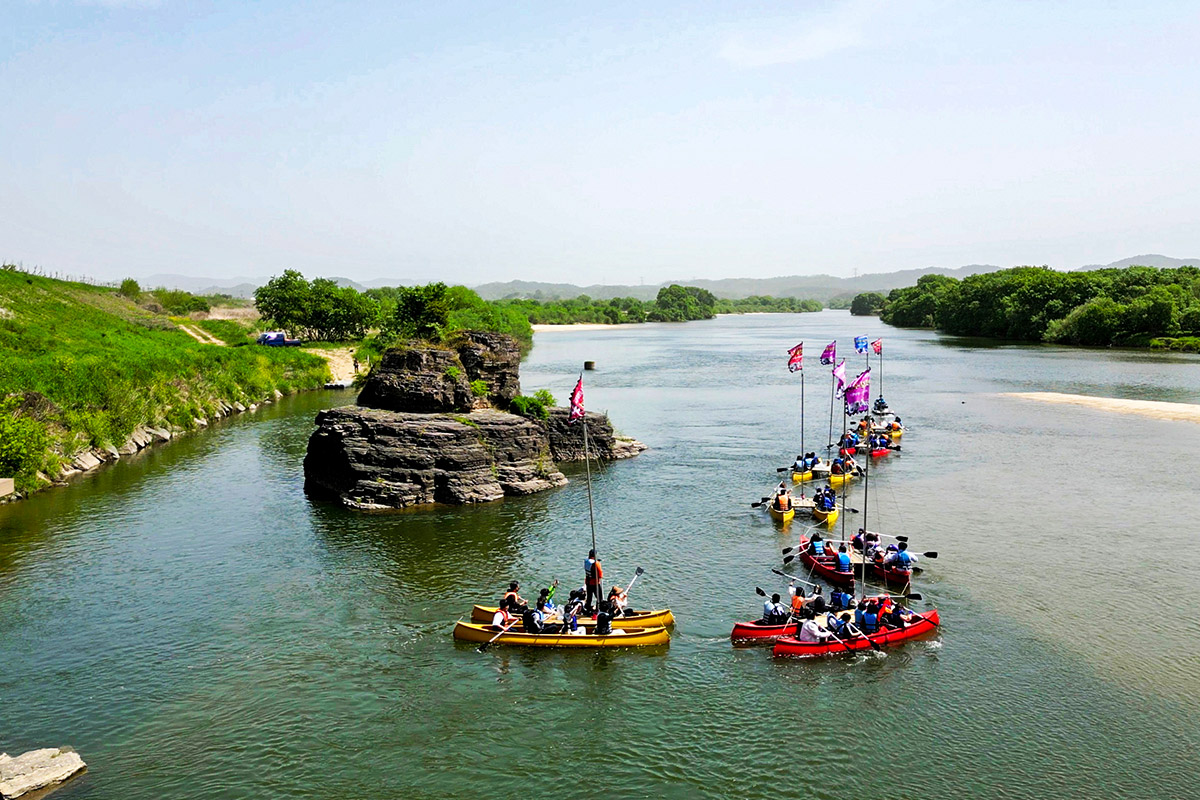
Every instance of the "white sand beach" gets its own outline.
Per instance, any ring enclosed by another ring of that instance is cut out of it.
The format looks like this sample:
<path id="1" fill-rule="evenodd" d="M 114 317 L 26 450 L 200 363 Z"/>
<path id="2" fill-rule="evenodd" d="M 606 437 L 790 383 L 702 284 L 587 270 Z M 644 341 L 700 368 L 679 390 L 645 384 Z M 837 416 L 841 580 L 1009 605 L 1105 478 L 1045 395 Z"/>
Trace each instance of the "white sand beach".
<path id="1" fill-rule="evenodd" d="M 1120 413 L 1133 414 L 1168 420 L 1175 420 L 1200 423 L 1200 404 L 1177 403 L 1173 402 L 1133 400 L 1049 392 L 1026 392 L 1022 393 L 1005 393 L 1005 396 L 1042 402 L 1076 405 L 1101 410 Z"/>

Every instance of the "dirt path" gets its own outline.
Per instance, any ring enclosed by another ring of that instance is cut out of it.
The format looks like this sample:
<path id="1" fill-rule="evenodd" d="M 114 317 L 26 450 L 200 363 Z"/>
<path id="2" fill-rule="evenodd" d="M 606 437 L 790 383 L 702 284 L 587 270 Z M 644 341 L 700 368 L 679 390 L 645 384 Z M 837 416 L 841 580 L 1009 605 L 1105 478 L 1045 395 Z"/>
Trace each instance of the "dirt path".
<path id="1" fill-rule="evenodd" d="M 352 381 L 355 375 L 353 363 L 354 359 L 353 355 L 354 349 L 348 347 L 335 349 L 315 348 L 303 348 L 305 352 L 322 357 L 329 363 L 334 382 Z M 359 367 L 365 371 L 365 364 Z"/>
<path id="2" fill-rule="evenodd" d="M 179 327 L 199 342 L 206 344 L 212 344 L 220 346 L 225 346 L 225 342 L 218 339 L 197 326 L 179 323 Z"/>
<path id="3" fill-rule="evenodd" d="M 1076 405 L 1101 410 L 1146 416 L 1161 419 L 1200 423 L 1200 405 L 1160 401 L 1146 401 L 1046 392 L 1029 392 L 1027 393 L 1009 393 L 1005 396 L 1042 402 Z"/>

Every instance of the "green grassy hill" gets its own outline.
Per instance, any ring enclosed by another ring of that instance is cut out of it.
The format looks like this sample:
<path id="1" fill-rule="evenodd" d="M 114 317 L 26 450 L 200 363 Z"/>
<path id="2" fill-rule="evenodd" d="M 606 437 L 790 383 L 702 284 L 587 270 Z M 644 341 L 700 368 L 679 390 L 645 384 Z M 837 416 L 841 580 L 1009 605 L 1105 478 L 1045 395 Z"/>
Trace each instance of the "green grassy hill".
<path id="1" fill-rule="evenodd" d="M 291 349 L 201 344 L 162 315 L 142 308 L 112 289 L 54 280 L 4 267 L 0 269 L 0 476 L 17 478 L 18 490 L 27 491 L 41 483 L 38 472 L 55 478 L 76 453 L 92 448 L 121 447 L 139 425 L 189 430 L 197 419 L 212 418 L 223 403 L 255 403 L 271 397 L 276 390 L 284 393 L 321 386 L 329 376 L 324 359 Z M 228 342 L 239 338 L 221 328 L 218 337 Z"/>

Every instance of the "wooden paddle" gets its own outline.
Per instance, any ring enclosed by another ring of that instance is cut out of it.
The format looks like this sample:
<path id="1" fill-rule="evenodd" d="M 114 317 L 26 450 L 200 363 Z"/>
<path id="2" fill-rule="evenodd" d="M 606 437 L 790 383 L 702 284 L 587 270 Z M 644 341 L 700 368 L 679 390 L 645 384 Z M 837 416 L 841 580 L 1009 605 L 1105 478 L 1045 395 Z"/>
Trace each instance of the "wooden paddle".
<path id="1" fill-rule="evenodd" d="M 519 617 L 513 620 L 509 625 L 503 628 L 491 639 L 487 642 L 482 644 L 476 649 L 480 653 L 485 653 L 492 643 L 498 639 L 503 634 L 516 625 L 520 619 Z"/>
<path id="2" fill-rule="evenodd" d="M 871 648 L 877 652 L 881 652 L 881 647 L 866 634 L 859 629 L 852 623 L 847 622 L 847 627 L 852 633 L 862 637 L 867 641 Z"/>
<path id="3" fill-rule="evenodd" d="M 771 569 L 772 572 L 783 577 L 811 586 L 818 586 L 818 584 L 810 582 L 788 574 L 776 569 Z"/>

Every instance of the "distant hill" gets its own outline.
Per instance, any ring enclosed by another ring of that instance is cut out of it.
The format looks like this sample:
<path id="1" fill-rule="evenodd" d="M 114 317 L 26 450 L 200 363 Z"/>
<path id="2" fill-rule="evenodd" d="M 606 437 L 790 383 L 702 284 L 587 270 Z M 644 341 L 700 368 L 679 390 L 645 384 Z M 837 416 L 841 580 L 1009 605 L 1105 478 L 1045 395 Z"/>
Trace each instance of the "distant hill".
<path id="1" fill-rule="evenodd" d="M 595 284 L 582 286 L 574 284 L 525 281 L 492 282 L 472 287 L 485 299 L 526 298 L 545 300 L 571 298 L 584 295 L 597 299 L 632 297 L 652 301 L 661 287 L 674 283 L 705 288 L 722 299 L 738 299 L 756 295 L 813 299 L 826 303 L 836 299 L 848 300 L 860 292 L 875 291 L 885 294 L 892 289 L 913 285 L 921 276 L 929 274 L 945 275 L 961 279 L 976 274 L 996 271 L 1004 267 L 975 264 L 952 269 L 935 267 L 911 269 L 882 273 L 868 273 L 847 279 L 824 274 L 783 276 L 768 278 L 681 279 L 641 285 Z M 253 298 L 253 291 L 271 278 L 242 276 L 223 280 L 174 274 L 157 274 L 138 279 L 143 288 L 162 286 L 202 294 L 229 294 L 236 297 Z M 1140 265 L 1164 268 L 1200 264 L 1200 259 L 1180 259 L 1148 253 L 1103 265 L 1087 265 L 1074 269 L 1089 270 Z M 376 279 L 358 282 L 342 277 L 333 277 L 334 282 L 360 290 L 397 285 L 397 281 L 390 279 Z"/>
<path id="2" fill-rule="evenodd" d="M 1085 271 L 1109 268 L 1125 268 L 1131 266 L 1144 266 L 1160 268 L 1175 268 L 1185 266 L 1200 266 L 1200 259 L 1180 259 L 1154 254 L 1147 254 L 1124 259 L 1105 265 L 1088 265 L 1078 268 L 1079 271 Z"/>
<path id="3" fill-rule="evenodd" d="M 675 283 L 707 289 L 719 298 L 736 299 L 758 295 L 817 299 L 825 303 L 836 297 L 850 297 L 864 291 L 888 292 L 892 289 L 912 285 L 921 275 L 932 274 L 947 275 L 960 278 L 979 273 L 995 271 L 1001 268 L 993 265 L 970 265 L 955 269 L 935 268 L 913 269 L 887 273 L 871 273 L 849 278 L 839 278 L 831 275 L 785 276 L 771 278 L 679 279 L 652 285 L 581 285 L 516 281 L 484 284 L 473 288 L 485 299 L 521 298 L 548 299 L 575 297 L 582 294 L 598 299 L 630 296 L 645 300 L 653 299 L 661 287 Z"/>

